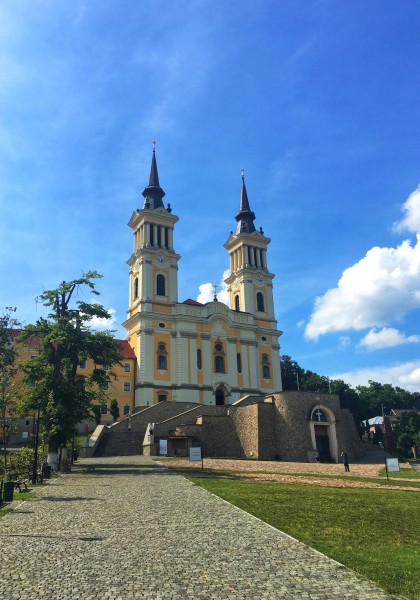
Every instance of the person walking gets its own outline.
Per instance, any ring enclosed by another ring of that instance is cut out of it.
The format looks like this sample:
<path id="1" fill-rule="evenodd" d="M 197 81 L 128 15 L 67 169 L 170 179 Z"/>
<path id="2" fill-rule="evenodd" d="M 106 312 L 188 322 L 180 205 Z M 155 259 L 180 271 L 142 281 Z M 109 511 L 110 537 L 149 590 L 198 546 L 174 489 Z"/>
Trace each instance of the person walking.
<path id="1" fill-rule="evenodd" d="M 344 465 L 345 471 L 346 472 L 350 472 L 349 462 L 347 453 L 344 450 L 341 454 L 341 457 Z"/>

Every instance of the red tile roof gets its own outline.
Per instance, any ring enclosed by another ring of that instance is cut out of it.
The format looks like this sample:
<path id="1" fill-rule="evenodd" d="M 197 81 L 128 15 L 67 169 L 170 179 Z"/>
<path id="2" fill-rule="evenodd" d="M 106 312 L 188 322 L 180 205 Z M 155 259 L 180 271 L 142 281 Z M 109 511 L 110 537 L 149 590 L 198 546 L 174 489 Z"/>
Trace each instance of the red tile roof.
<path id="1" fill-rule="evenodd" d="M 188 299 L 184 301 L 183 304 L 185 304 L 197 306 L 203 306 L 205 305 L 192 299 Z"/>
<path id="2" fill-rule="evenodd" d="M 132 359 L 136 359 L 136 356 L 133 350 L 129 344 L 127 340 L 121 340 L 117 339 L 119 340 L 115 340 L 121 347 L 122 355 L 126 358 Z"/>

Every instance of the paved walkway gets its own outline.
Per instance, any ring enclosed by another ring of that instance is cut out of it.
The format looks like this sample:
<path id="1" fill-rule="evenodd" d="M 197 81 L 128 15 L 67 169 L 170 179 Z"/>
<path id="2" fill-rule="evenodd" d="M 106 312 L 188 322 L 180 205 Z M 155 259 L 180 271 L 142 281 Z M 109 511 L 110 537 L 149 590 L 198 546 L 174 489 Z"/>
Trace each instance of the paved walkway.
<path id="1" fill-rule="evenodd" d="M 93 464 L 95 471 L 74 473 L 59 478 L 41 489 L 37 498 L 26 502 L 0 520 L 0 599 L 5 600 L 122 600 L 139 598 L 144 600 L 219 599 L 314 599 L 384 600 L 390 596 L 329 559 L 192 484 L 182 477 L 154 464 L 144 456 L 82 460 L 78 466 Z"/>

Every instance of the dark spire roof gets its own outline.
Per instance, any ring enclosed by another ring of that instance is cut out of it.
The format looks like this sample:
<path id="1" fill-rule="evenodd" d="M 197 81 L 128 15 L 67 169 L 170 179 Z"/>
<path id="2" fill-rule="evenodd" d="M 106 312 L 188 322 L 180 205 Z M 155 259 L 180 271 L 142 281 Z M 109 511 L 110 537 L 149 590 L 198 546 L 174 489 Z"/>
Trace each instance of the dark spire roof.
<path id="1" fill-rule="evenodd" d="M 246 188 L 244 178 L 244 171 L 242 168 L 242 185 L 240 201 L 240 209 L 239 213 L 235 217 L 238 223 L 236 231 L 236 234 L 245 233 L 251 233 L 255 231 L 255 227 L 253 222 L 256 218 L 254 213 L 250 209 Z"/>
<path id="2" fill-rule="evenodd" d="M 164 190 L 160 187 L 157 166 L 155 154 L 155 148 L 157 142 L 153 141 L 153 149 L 152 160 L 149 178 L 149 182 L 147 186 L 142 193 L 145 199 L 143 206 L 143 208 L 154 209 L 164 207 L 162 199 L 165 195 Z"/>

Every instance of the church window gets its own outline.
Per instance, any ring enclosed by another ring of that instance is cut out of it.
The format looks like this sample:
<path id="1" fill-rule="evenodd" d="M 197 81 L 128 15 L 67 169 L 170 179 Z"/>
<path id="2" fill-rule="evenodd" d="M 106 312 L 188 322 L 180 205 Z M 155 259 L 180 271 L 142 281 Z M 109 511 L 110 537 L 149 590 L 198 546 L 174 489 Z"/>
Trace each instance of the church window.
<path id="1" fill-rule="evenodd" d="M 225 361 L 224 356 L 223 345 L 220 343 L 216 343 L 214 349 L 215 347 L 214 356 L 214 372 L 219 373 L 224 373 L 225 371 Z"/>
<path id="2" fill-rule="evenodd" d="M 263 378 L 265 379 L 269 379 L 271 378 L 270 371 L 270 366 L 269 359 L 267 354 L 263 354 L 262 357 L 262 368 Z"/>
<path id="3" fill-rule="evenodd" d="M 164 232 L 165 244 L 165 248 L 168 249 L 169 247 L 169 234 L 168 229 L 169 228 L 165 227 Z"/>
<path id="4" fill-rule="evenodd" d="M 239 295 L 235 295 L 235 311 L 240 311 L 240 300 Z"/>
<path id="5" fill-rule="evenodd" d="M 154 226 L 151 224 L 149 224 L 150 243 L 151 246 L 155 245 L 154 244 Z"/>
<path id="6" fill-rule="evenodd" d="M 262 312 L 266 311 L 265 310 L 264 301 L 264 296 L 262 292 L 258 292 L 256 297 L 257 301 L 257 311 Z"/>
<path id="7" fill-rule="evenodd" d="M 137 276 L 134 281 L 134 299 L 138 298 L 139 286 L 139 282 Z"/>
<path id="8" fill-rule="evenodd" d="M 197 349 L 197 369 L 201 370 L 202 368 L 202 354 L 201 349 Z"/>
<path id="9" fill-rule="evenodd" d="M 240 373 L 242 372 L 241 355 L 240 353 L 237 353 L 237 369 L 238 373 Z"/>
<path id="10" fill-rule="evenodd" d="M 163 343 L 159 343 L 158 347 L 157 360 L 157 365 L 159 370 L 166 370 L 167 368 L 167 358 L 166 345 Z"/>
<path id="11" fill-rule="evenodd" d="M 165 279 L 164 275 L 160 274 L 158 274 L 156 280 L 156 294 L 161 296 L 165 296 Z"/>

